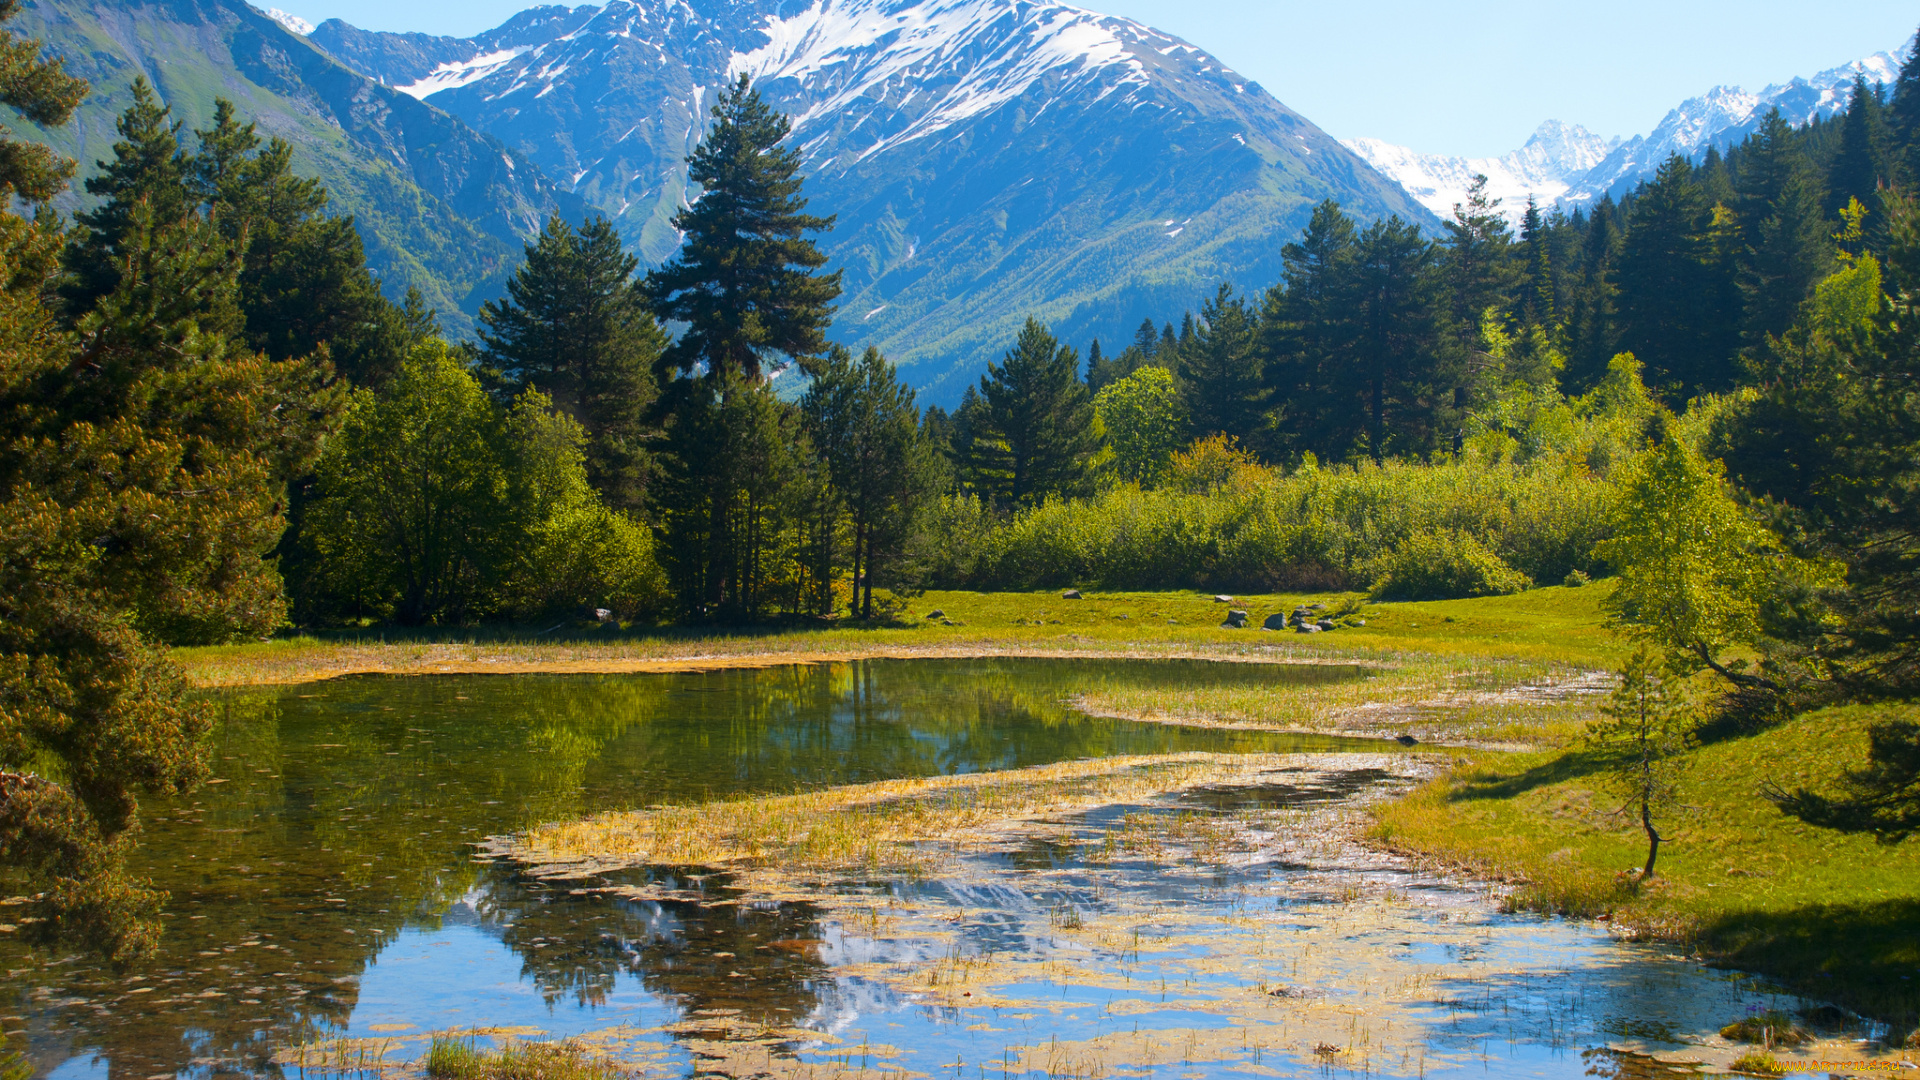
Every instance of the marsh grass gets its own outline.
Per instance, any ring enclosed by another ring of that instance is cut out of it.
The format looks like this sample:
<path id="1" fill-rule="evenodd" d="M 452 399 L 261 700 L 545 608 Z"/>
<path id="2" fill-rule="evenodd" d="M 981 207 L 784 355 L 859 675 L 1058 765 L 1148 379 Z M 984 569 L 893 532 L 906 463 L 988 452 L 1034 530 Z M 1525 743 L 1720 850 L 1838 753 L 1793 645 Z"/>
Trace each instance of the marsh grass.
<path id="1" fill-rule="evenodd" d="M 884 781 L 776 796 L 756 796 L 604 814 L 581 821 L 538 826 L 514 840 L 507 852 L 519 862 L 556 872 L 584 865 L 593 869 L 641 865 L 722 867 L 743 865 L 822 872 L 925 872 L 934 854 L 922 845 L 978 838 L 1001 826 L 1078 810 L 1132 802 L 1183 789 L 1244 779 L 1298 762 L 1293 756 L 1190 753 L 1066 762 L 1006 771 Z M 1155 841 L 1142 825 L 1136 831 L 1142 845 Z"/>
<path id="2" fill-rule="evenodd" d="M 624 1074 L 610 1063 L 591 1054 L 583 1047 L 570 1041 L 542 1042 L 510 1040 L 496 1050 L 479 1049 L 473 1036 L 446 1035 L 434 1037 L 423 1062 L 424 1074 L 432 1080 L 615 1080 Z"/>

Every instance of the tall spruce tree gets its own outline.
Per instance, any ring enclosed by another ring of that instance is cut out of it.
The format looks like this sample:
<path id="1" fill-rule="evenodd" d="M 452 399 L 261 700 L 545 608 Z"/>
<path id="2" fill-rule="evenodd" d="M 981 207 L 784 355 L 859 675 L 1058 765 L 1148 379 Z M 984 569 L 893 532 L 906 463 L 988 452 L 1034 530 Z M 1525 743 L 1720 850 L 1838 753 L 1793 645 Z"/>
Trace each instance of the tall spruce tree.
<path id="1" fill-rule="evenodd" d="M 1578 282 L 1571 299 L 1566 319 L 1568 362 L 1564 382 L 1568 392 L 1583 393 L 1604 379 L 1610 360 L 1619 352 L 1615 287 L 1612 278 L 1613 264 L 1618 255 L 1620 236 L 1618 208 L 1610 196 L 1604 196 L 1585 220 L 1585 233 L 1581 239 Z"/>
<path id="2" fill-rule="evenodd" d="M 1739 346 L 1737 288 L 1716 227 L 1716 215 L 1693 176 L 1694 170 L 1685 159 L 1675 154 L 1662 163 L 1653 180 L 1641 186 L 1634 200 L 1616 271 L 1621 330 L 1619 347 L 1634 354 L 1645 366 L 1649 386 L 1666 395 L 1670 403 L 1681 404 L 1700 391 L 1722 388 L 1730 383 Z"/>
<path id="3" fill-rule="evenodd" d="M 842 275 L 817 273 L 827 260 L 807 234 L 832 229 L 833 218 L 805 214 L 799 150 L 779 147 L 791 128 L 789 120 L 765 104 L 744 72 L 712 108 L 713 125 L 688 161 L 690 182 L 700 188 L 699 199 L 674 215 L 673 224 L 685 237 L 674 260 L 647 275 L 644 286 L 661 321 L 686 324 L 678 340 L 661 353 L 659 364 L 664 371 L 734 373 L 756 380 L 768 358 L 787 357 L 803 363 L 821 354 Z"/>
<path id="4" fill-rule="evenodd" d="M 1920 46 L 1920 32 L 1910 39 L 1907 56 L 1895 80 L 1886 112 L 1886 120 L 1896 182 L 1909 189 L 1920 182 Z"/>
<path id="5" fill-rule="evenodd" d="M 125 239 L 134 227 L 132 219 L 137 207 L 142 206 L 153 222 L 163 226 L 180 221 L 191 207 L 188 180 L 193 167 L 179 140 L 183 122 L 175 121 L 143 75 L 131 84 L 132 102 L 115 123 L 119 138 L 112 146 L 113 159 L 97 162 L 100 171 L 83 184 L 87 192 L 102 199 L 96 208 L 76 214 L 77 228 L 65 258 L 69 279 L 61 288 L 74 318 L 88 310 L 118 283 Z"/>
<path id="6" fill-rule="evenodd" d="M 1282 247 L 1282 281 L 1264 297 L 1261 321 L 1266 380 L 1282 447 L 1289 453 L 1309 453 L 1339 461 L 1364 443 L 1366 415 L 1354 364 L 1358 307 L 1357 281 L 1358 229 L 1336 202 L 1327 199 L 1316 207 L 1299 240 Z"/>
<path id="7" fill-rule="evenodd" d="M 1179 373 L 1194 439 L 1223 434 L 1245 443 L 1253 443 L 1264 424 L 1267 398 L 1260 345 L 1259 314 L 1226 282 L 1205 302 L 1192 338 L 1182 347 Z"/>
<path id="8" fill-rule="evenodd" d="M 1448 294 L 1445 315 L 1451 320 L 1453 334 L 1463 348 L 1476 348 L 1480 322 L 1488 308 L 1507 309 L 1521 269 L 1514 265 L 1510 227 L 1499 209 L 1500 200 L 1487 196 L 1487 179 L 1483 174 L 1474 176 L 1465 202 L 1455 205 L 1451 220 L 1444 221 L 1441 260 Z"/>
<path id="9" fill-rule="evenodd" d="M 1791 323 L 1801 301 L 1830 262 L 1826 226 L 1808 159 L 1778 108 L 1773 108 L 1763 117 L 1759 130 L 1743 143 L 1735 183 L 1737 220 L 1741 246 L 1738 260 L 1743 330 L 1748 347 L 1758 347 L 1768 335 L 1780 333 Z M 1723 388 L 1719 379 L 1702 383 L 1709 389 Z"/>
<path id="10" fill-rule="evenodd" d="M 1529 195 L 1522 222 L 1521 245 L 1525 258 L 1524 274 L 1518 298 L 1518 314 L 1523 322 L 1544 327 L 1554 326 L 1557 319 L 1557 283 L 1550 248 L 1551 241 L 1546 220 L 1533 196 Z"/>
<path id="11" fill-rule="evenodd" d="M 1354 340 L 1355 373 L 1363 385 L 1367 452 L 1377 462 L 1390 455 L 1429 453 L 1439 446 L 1453 415 L 1455 391 L 1464 381 L 1459 345 L 1448 340 L 1435 248 L 1421 236 L 1418 227 L 1395 216 L 1374 222 L 1359 236 L 1354 266 L 1357 324 Z"/>
<path id="12" fill-rule="evenodd" d="M 855 586 L 854 608 L 863 618 L 874 618 L 873 590 L 878 578 L 894 582 L 920 507 L 933 488 L 938 474 L 917 423 L 913 390 L 900 381 L 893 365 L 876 349 L 868 348 L 857 361 L 844 347 L 833 346 L 817 372 L 801 404 L 815 449 L 823 459 L 832 491 L 846 512 L 852 536 L 852 575 Z"/>
<path id="13" fill-rule="evenodd" d="M 1826 172 L 1826 214 L 1835 219 L 1850 200 L 1857 199 L 1871 210 L 1876 206 L 1878 191 L 1883 183 L 1891 181 L 1891 163 L 1887 154 L 1887 136 L 1884 109 L 1878 97 L 1862 75 L 1855 80 L 1846 112 L 1842 118 L 1839 145 Z"/>
<path id="14" fill-rule="evenodd" d="M 646 418 L 658 393 L 652 369 L 668 343 L 632 278 L 638 259 L 625 253 L 618 232 L 605 218 L 596 216 L 576 230 L 555 214 L 535 241 L 526 245 L 524 262 L 507 282 L 507 297 L 483 304 L 479 318 L 483 357 L 501 398 L 511 401 L 531 386 L 540 390 L 587 431 L 586 457 L 589 481 L 615 506 L 635 510 L 642 504 L 651 470 Z"/>
<path id="15" fill-rule="evenodd" d="M 969 469 L 978 490 L 997 504 L 1010 507 L 1031 505 L 1050 496 L 1080 493 L 1087 483 L 1089 462 L 1097 448 L 1090 395 L 1077 377 L 1078 359 L 1074 349 L 1058 341 L 1044 325 L 1029 317 L 1012 349 L 980 379 L 978 400 L 970 426 Z"/>

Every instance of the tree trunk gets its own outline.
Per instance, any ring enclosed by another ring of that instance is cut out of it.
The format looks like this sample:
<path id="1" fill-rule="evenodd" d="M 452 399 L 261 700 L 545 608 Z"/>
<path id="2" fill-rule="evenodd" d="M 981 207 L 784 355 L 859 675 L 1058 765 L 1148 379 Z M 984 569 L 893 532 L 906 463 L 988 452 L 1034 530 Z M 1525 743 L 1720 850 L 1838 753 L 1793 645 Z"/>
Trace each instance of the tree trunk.
<path id="1" fill-rule="evenodd" d="M 1648 854 L 1642 874 L 1642 880 L 1651 879 L 1654 875 L 1657 856 L 1662 839 L 1656 830 L 1651 818 L 1650 807 L 1643 799 L 1641 807 L 1641 818 L 1644 830 L 1649 840 Z"/>

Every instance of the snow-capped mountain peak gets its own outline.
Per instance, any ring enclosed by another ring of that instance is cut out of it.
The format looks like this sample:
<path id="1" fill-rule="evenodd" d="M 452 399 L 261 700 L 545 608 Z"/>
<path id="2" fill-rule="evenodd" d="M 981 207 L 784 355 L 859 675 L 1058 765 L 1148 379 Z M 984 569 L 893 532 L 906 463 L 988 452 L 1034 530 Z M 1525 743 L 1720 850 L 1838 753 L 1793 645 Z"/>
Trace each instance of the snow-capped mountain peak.
<path id="1" fill-rule="evenodd" d="M 1455 205 L 1463 203 L 1476 174 L 1488 177 L 1488 196 L 1500 200 L 1500 211 L 1517 223 L 1530 196 L 1543 205 L 1550 205 L 1566 194 L 1572 184 L 1600 163 L 1620 141 L 1604 139 L 1580 126 L 1550 119 L 1541 125 L 1522 148 L 1499 158 L 1460 158 L 1424 154 L 1375 139 L 1349 139 L 1345 145 L 1402 187 L 1424 206 L 1442 218 L 1450 216 Z"/>
<path id="2" fill-rule="evenodd" d="M 315 28 L 313 24 L 300 17 L 276 8 L 261 9 L 263 13 L 277 22 L 290 32 L 303 37 L 312 34 Z"/>

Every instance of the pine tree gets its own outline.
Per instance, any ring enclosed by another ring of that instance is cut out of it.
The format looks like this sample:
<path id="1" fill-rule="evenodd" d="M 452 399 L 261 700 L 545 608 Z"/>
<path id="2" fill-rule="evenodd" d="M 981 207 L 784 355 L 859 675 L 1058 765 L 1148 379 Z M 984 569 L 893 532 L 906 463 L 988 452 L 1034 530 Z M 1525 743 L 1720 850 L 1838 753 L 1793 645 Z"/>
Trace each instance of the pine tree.
<path id="1" fill-rule="evenodd" d="M 41 60 L 41 44 L 0 28 L 0 101 L 40 127 L 64 126 L 90 89 L 89 83 L 65 74 L 63 59 Z M 42 204 L 62 191 L 75 172 L 75 163 L 39 143 L 14 140 L 10 129 L 0 124 L 0 146 L 6 147 L 6 157 L 0 161 L 0 196 L 12 195 L 28 203 Z M 0 24 L 19 13 L 21 0 L 0 0 Z"/>
<path id="2" fill-rule="evenodd" d="M 112 145 L 113 160 L 96 162 L 101 172 L 84 183 L 87 193 L 103 198 L 98 208 L 77 214 L 75 235 L 65 259 L 72 279 L 62 287 L 71 314 L 76 318 L 117 285 L 122 244 L 130 228 L 135 206 L 144 204 L 154 223 L 164 226 L 180 221 L 191 209 L 187 181 L 192 165 L 180 145 L 181 122 L 171 120 L 170 108 L 163 105 L 144 77 L 136 77 L 131 88 L 133 102 L 115 124 L 121 138 Z"/>
<path id="3" fill-rule="evenodd" d="M 137 829 L 139 797 L 188 791 L 207 774 L 199 743 L 210 726 L 209 710 L 153 641 L 202 642 L 256 636 L 278 625 L 284 613 L 278 576 L 265 557 L 281 533 L 288 480 L 306 468 L 338 407 L 320 363 L 271 361 L 238 344 L 237 267 L 216 227 L 185 210 L 162 221 L 153 198 L 139 197 L 92 221 L 114 227 L 112 284 L 66 329 L 40 303 L 55 274 L 57 237 L 10 214 L 0 214 L 0 257 L 12 270 L 0 295 L 0 374 L 0 530 L 9 554 L 0 564 L 0 692 L 10 706 L 0 713 L 0 855 L 33 894 L 29 937 L 88 945 L 116 960 L 137 959 L 155 946 L 162 895 L 127 875 L 123 861 Z M 7 91 L 27 115 L 58 122 L 77 96 L 57 72 L 20 67 L 40 46 L 8 39 L 16 74 Z M 145 116 L 172 136 L 149 97 Z M 36 163 L 8 146 L 0 161 Z M 148 162 L 170 168 L 171 153 Z"/>
<path id="4" fill-rule="evenodd" d="M 1179 374 L 1193 439 L 1221 434 L 1249 443 L 1264 425 L 1267 400 L 1259 346 L 1259 315 L 1225 282 L 1218 287 L 1215 296 L 1203 303 L 1201 317 L 1191 337 L 1181 350 Z"/>
<path id="5" fill-rule="evenodd" d="M 1887 135 L 1883 106 L 1862 75 L 1855 80 L 1847 109 L 1841 121 L 1840 145 L 1826 173 L 1826 211 L 1828 217 L 1837 219 L 1841 209 L 1855 198 L 1871 210 L 1877 203 L 1877 195 L 1882 184 L 1891 180 L 1891 163 L 1887 155 Z"/>
<path id="6" fill-rule="evenodd" d="M 898 569 L 920 505 L 933 490 L 936 474 L 931 462 L 932 448 L 925 444 L 916 421 L 913 390 L 901 382 L 893 365 L 876 349 L 868 348 L 857 361 L 841 346 L 832 347 L 801 404 L 815 448 L 825 464 L 831 488 L 850 519 L 852 538 L 852 572 L 857 591 L 854 606 L 863 618 L 874 618 L 873 590 L 876 580 Z"/>
<path id="7" fill-rule="evenodd" d="M 1003 506 L 1027 506 L 1051 496 L 1076 494 L 1085 487 L 1090 459 L 1096 449 L 1091 401 L 1084 384 L 1077 379 L 1078 359 L 1074 349 L 1059 342 L 1045 326 L 1029 317 L 1016 342 L 998 365 L 990 363 L 979 385 L 978 427 L 971 431 L 970 470 L 981 492 Z"/>
<path id="8" fill-rule="evenodd" d="M 1741 245 L 1737 264 L 1747 345 L 1756 346 L 1791 323 L 1799 305 L 1828 263 L 1827 231 L 1808 163 L 1793 131 L 1775 107 L 1767 112 L 1758 131 L 1743 143 L 1736 183 L 1736 217 Z M 1725 385 L 1716 380 L 1703 384 L 1715 390 Z"/>
<path id="9" fill-rule="evenodd" d="M 1620 240 L 1618 209 L 1609 196 L 1604 196 L 1587 220 L 1580 251 L 1580 280 L 1568 313 L 1568 364 L 1565 381 L 1568 392 L 1585 392 L 1604 378 L 1610 361 L 1619 351 L 1615 287 L 1612 278 Z"/>
<path id="10" fill-rule="evenodd" d="M 1354 362 L 1358 307 L 1356 268 L 1359 235 L 1355 224 L 1332 199 L 1317 205 L 1299 240 L 1282 248 L 1283 280 L 1265 295 L 1261 320 L 1266 378 L 1280 436 L 1290 453 L 1309 452 L 1330 460 L 1341 460 L 1362 443 L 1365 431 L 1365 414 Z"/>
<path id="11" fill-rule="evenodd" d="M 1693 179 L 1693 168 L 1676 154 L 1661 165 L 1653 180 L 1643 185 L 1635 197 L 1616 270 L 1622 349 L 1633 352 L 1645 366 L 1648 384 L 1678 405 L 1702 390 L 1729 385 L 1738 348 L 1737 295 L 1724 241 L 1716 232 L 1716 214 Z"/>
<path id="12" fill-rule="evenodd" d="M 1450 343 L 1444 330 L 1444 306 L 1435 269 L 1436 250 L 1421 237 L 1417 227 L 1394 216 L 1373 223 L 1360 235 L 1356 249 L 1354 281 L 1358 307 L 1354 341 L 1355 373 L 1364 385 L 1367 453 L 1378 462 L 1390 454 L 1420 454 L 1436 449 L 1452 415 L 1455 388 L 1463 383 L 1464 373 L 1457 366 L 1458 347 Z"/>
<path id="13" fill-rule="evenodd" d="M 1477 347 L 1475 341 L 1481 320 L 1489 307 L 1507 311 L 1520 269 L 1513 266 L 1511 232 L 1505 217 L 1498 212 L 1500 200 L 1487 197 L 1487 177 L 1475 175 L 1465 203 L 1455 205 L 1452 220 L 1442 222 L 1447 235 L 1442 242 L 1441 261 L 1449 295 L 1446 313 L 1452 323 L 1453 333 L 1464 348 Z"/>
<path id="14" fill-rule="evenodd" d="M 805 363 L 825 349 L 824 334 L 840 291 L 841 273 L 817 274 L 827 258 L 805 234 L 831 229 L 834 219 L 805 214 L 799 151 L 778 146 L 792 128 L 788 119 L 766 106 L 744 72 L 711 110 L 715 122 L 689 159 L 689 181 L 702 189 L 697 201 L 677 212 L 672 223 L 685 237 L 675 260 L 648 274 L 644 287 L 661 321 L 686 324 L 680 338 L 660 354 L 661 371 L 737 373 L 756 380 L 766 358 L 784 356 Z"/>
<path id="15" fill-rule="evenodd" d="M 1550 254 L 1547 224 L 1533 196 L 1529 195 L 1522 226 L 1521 243 L 1526 258 L 1525 277 L 1522 282 L 1519 300 L 1519 315 L 1523 322 L 1545 327 L 1554 326 L 1557 316 L 1555 269 Z"/>
<path id="16" fill-rule="evenodd" d="M 667 344 L 632 279 L 638 260 L 623 251 L 620 235 L 605 218 L 593 217 L 577 231 L 555 214 L 535 241 L 525 246 L 525 261 L 507 282 L 507 298 L 484 303 L 479 320 L 484 363 L 491 368 L 499 395 L 508 400 L 535 386 L 586 429 L 589 481 L 616 507 L 634 509 L 641 505 L 650 470 L 645 418 L 657 395 L 652 368 Z"/>
<path id="17" fill-rule="evenodd" d="M 1920 33 L 1910 40 L 1908 54 L 1894 83 L 1886 111 L 1886 121 L 1891 155 L 1896 173 L 1894 180 L 1903 187 L 1910 188 L 1920 181 L 1920 46 Z"/>

